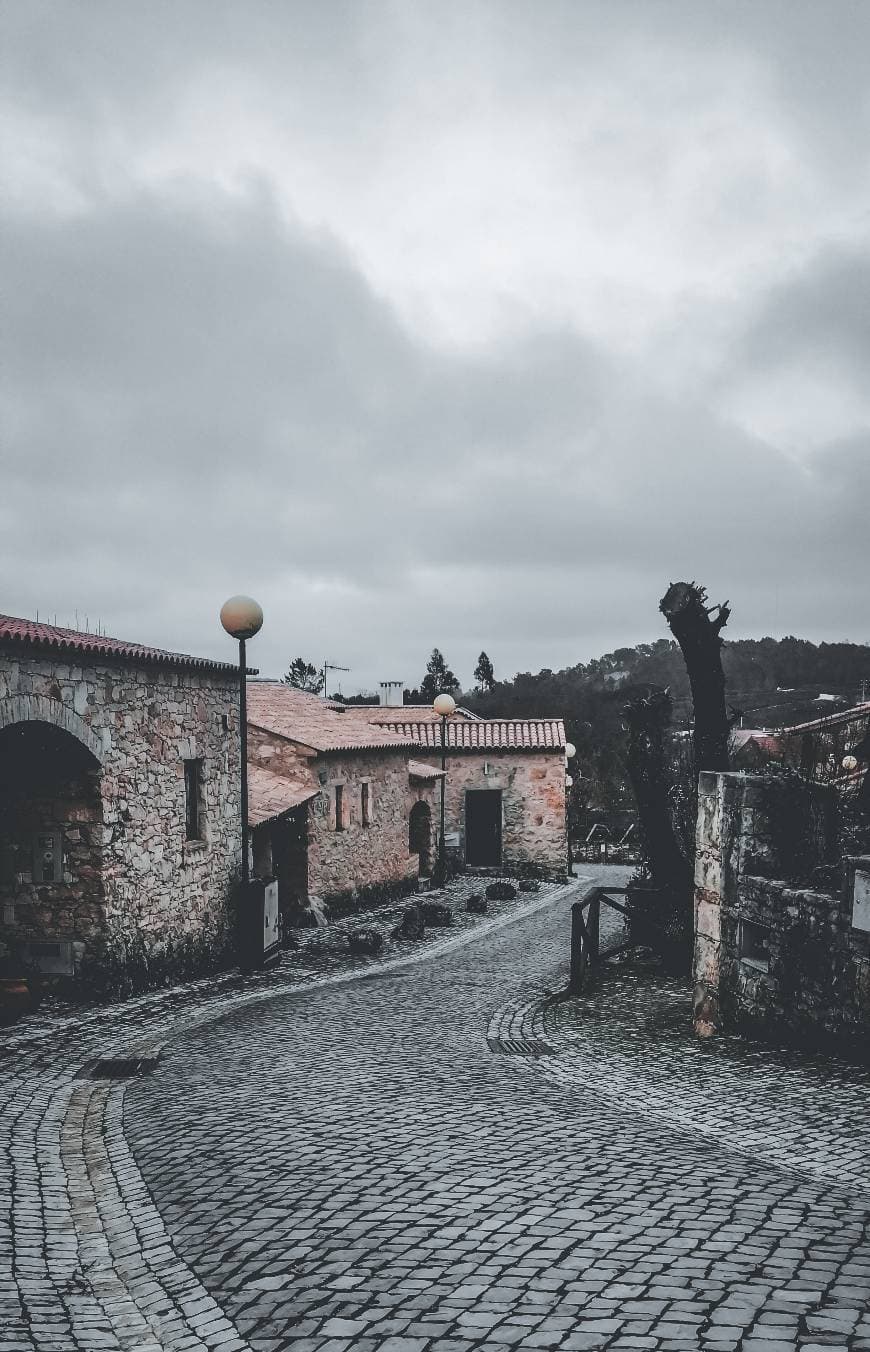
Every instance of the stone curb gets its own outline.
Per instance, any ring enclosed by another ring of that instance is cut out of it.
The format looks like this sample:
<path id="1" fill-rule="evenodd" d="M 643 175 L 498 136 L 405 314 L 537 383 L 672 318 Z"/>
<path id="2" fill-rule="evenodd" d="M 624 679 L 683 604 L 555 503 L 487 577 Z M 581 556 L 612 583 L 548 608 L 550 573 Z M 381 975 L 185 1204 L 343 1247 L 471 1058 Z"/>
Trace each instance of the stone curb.
<path id="1" fill-rule="evenodd" d="M 708 1125 L 691 1106 L 684 1106 L 670 1095 L 654 1091 L 648 1083 L 638 1084 L 630 1066 L 607 1062 L 597 1050 L 594 1069 L 596 1093 L 621 1108 L 692 1136 L 699 1143 L 726 1149 L 782 1173 L 787 1173 L 814 1184 L 821 1182 L 852 1199 L 870 1199 L 870 1182 L 858 1172 L 844 1178 L 842 1162 L 827 1168 L 814 1165 L 782 1146 L 776 1156 L 769 1150 L 769 1138 L 763 1133 L 729 1131 L 717 1117 Z M 486 1040 L 510 1038 L 521 1051 L 524 1044 L 543 1045 L 549 1051 L 529 1058 L 539 1063 L 533 1068 L 564 1088 L 587 1087 L 591 1080 L 576 1044 L 553 1027 L 547 1016 L 554 1005 L 573 998 L 566 992 L 542 991 L 520 1004 L 506 1004 L 491 1017 Z"/>
<path id="2" fill-rule="evenodd" d="M 83 1077 L 80 1056 L 61 1047 L 46 1066 L 44 1059 L 32 1067 L 19 1062 L 5 1125 L 20 1143 L 27 1137 L 40 1171 L 14 1166 L 9 1177 L 14 1226 L 40 1235 L 43 1257 L 14 1270 L 20 1302 L 13 1325 L 36 1346 L 67 1338 L 69 1346 L 87 1346 L 95 1331 L 105 1352 L 163 1352 L 176 1347 L 194 1352 L 250 1352 L 250 1346 L 175 1249 L 123 1133 L 123 1106 L 128 1080 L 95 1080 Z M 421 951 L 359 965 L 352 970 L 210 1000 L 207 1007 L 179 1013 L 157 1006 L 151 1030 L 140 1029 L 123 1044 L 102 1053 L 107 1060 L 132 1059 L 145 1051 L 157 1057 L 165 1042 L 247 1007 L 413 967 L 470 944 L 571 896 L 587 881 L 581 878 L 430 944 Z M 44 1045 L 51 1029 L 19 1051 Z M 95 1048 L 90 1047 L 84 1066 L 93 1066 Z"/>
<path id="3" fill-rule="evenodd" d="M 160 991 L 152 991 L 117 1004 L 91 1009 L 79 1017 L 72 1015 L 46 1027 L 24 1032 L 17 1036 L 0 1041 L 0 1069 L 12 1062 L 17 1055 L 38 1050 L 61 1034 L 112 1020 L 143 1010 L 143 1023 L 150 1015 L 156 1020 L 172 1013 L 162 1008 L 182 992 L 189 993 L 194 1009 L 198 992 L 207 1003 L 217 1002 L 223 992 L 227 997 L 219 1008 L 184 1018 L 184 1011 L 179 1011 L 178 1029 L 174 1022 L 170 1036 L 185 1027 L 194 1027 L 248 1005 L 329 985 L 345 983 L 376 971 L 387 971 L 424 961 L 429 957 L 453 950 L 481 935 L 495 931 L 564 898 L 589 881 L 588 875 L 578 875 L 568 882 L 498 916 L 482 917 L 462 932 L 429 942 L 418 951 L 383 959 L 374 958 L 368 963 L 357 962 L 353 969 L 300 979 L 299 973 L 290 973 L 286 981 L 277 982 L 264 989 L 226 991 L 226 987 L 240 980 L 237 969 Z M 107 1050 L 98 1054 L 107 1057 L 130 1053 L 126 1050 L 122 1053 Z M 136 1033 L 137 1045 L 143 1035 Z"/>
<path id="4" fill-rule="evenodd" d="M 470 943 L 528 917 L 574 893 L 588 880 L 581 877 L 502 915 L 483 920 L 463 931 L 432 942 L 422 950 L 382 960 L 377 959 L 349 971 L 326 974 L 307 981 L 293 981 L 271 989 L 239 993 L 239 999 L 229 1000 L 219 1008 L 202 1010 L 187 1017 L 183 1015 L 164 1034 L 160 1045 L 162 1050 L 173 1039 L 242 1009 L 275 999 L 287 998 L 325 988 L 348 984 L 376 973 L 385 974 L 418 965 L 459 949 Z M 131 1057 L 142 1040 L 138 1034 L 135 1045 L 103 1054 L 107 1056 Z"/>

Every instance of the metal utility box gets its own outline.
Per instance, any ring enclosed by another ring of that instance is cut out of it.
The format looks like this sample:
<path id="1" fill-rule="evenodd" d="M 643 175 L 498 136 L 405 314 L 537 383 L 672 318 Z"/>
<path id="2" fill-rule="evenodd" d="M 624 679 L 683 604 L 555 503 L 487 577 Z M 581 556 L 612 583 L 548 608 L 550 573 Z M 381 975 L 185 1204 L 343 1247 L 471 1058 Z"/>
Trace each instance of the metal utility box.
<path id="1" fill-rule="evenodd" d="M 248 885 L 246 894 L 242 899 L 242 913 L 240 917 L 240 944 L 242 965 L 249 968 L 269 966 L 280 958 L 280 934 L 277 878 L 265 879 L 254 879 Z"/>
<path id="2" fill-rule="evenodd" d="M 870 933 L 870 860 L 862 858 L 854 861 L 854 868 L 852 880 L 852 917 L 851 922 L 854 929 Z"/>

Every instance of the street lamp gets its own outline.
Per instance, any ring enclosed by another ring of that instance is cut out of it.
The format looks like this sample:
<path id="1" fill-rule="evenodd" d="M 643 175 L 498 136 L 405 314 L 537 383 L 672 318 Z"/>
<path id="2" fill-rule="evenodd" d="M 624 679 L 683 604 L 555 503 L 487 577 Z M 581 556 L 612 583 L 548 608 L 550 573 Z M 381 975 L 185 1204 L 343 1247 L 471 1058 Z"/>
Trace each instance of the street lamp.
<path id="1" fill-rule="evenodd" d="M 224 630 L 239 642 L 239 673 L 241 817 L 242 849 L 242 885 L 245 892 L 250 880 L 248 837 L 247 729 L 246 700 L 246 641 L 258 634 L 263 622 L 263 611 L 259 604 L 251 598 L 243 595 L 237 595 L 227 600 L 221 608 L 220 619 Z"/>
<path id="2" fill-rule="evenodd" d="M 448 718 L 455 712 L 456 704 L 452 696 L 446 692 L 438 695 L 433 702 L 433 710 L 440 719 L 441 731 L 440 737 L 441 745 L 441 771 L 440 826 L 439 851 L 436 882 L 437 886 L 443 886 L 446 881 L 445 814 L 446 747 L 446 727 Z"/>
<path id="3" fill-rule="evenodd" d="M 841 764 L 842 768 L 848 772 L 854 771 L 858 765 L 858 760 L 854 755 L 848 754 L 842 758 Z"/>
<path id="4" fill-rule="evenodd" d="M 576 746 L 570 742 L 565 743 L 565 786 L 566 790 L 565 801 L 565 820 L 567 847 L 568 871 L 569 879 L 572 875 L 573 861 L 572 862 L 570 831 L 570 816 L 568 798 L 568 791 L 573 785 L 573 778 L 568 772 L 568 763 L 576 754 Z"/>

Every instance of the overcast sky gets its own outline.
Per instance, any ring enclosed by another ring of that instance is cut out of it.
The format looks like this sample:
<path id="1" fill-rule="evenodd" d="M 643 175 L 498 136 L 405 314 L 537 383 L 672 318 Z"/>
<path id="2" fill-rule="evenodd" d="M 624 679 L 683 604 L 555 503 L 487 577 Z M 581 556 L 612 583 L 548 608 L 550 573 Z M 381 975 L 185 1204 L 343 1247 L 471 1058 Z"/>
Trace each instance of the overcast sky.
<path id="1" fill-rule="evenodd" d="M 390 677 L 417 683 L 436 643 L 465 684 L 483 647 L 501 674 L 567 665 L 666 632 L 656 604 L 671 580 L 696 578 L 734 609 L 727 633 L 870 641 L 870 3 L 844 0 L 565 0 L 346 0 L 169 0 L 6 0 L 3 6 L 2 483 L 0 490 L 0 611 L 72 623 L 76 610 L 115 635 L 198 653 L 232 655 L 216 616 L 227 594 L 255 594 L 267 616 L 250 658 L 275 675 L 297 654 L 350 666 L 346 692 Z"/>

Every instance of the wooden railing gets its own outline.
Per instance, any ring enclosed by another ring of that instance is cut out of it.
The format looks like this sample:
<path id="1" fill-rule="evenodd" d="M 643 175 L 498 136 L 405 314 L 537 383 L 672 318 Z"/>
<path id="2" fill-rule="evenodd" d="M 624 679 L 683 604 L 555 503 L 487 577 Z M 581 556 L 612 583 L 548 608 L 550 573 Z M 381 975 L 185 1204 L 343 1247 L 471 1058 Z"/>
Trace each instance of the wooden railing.
<path id="1" fill-rule="evenodd" d="M 572 905 L 571 951 L 569 993 L 576 994 L 581 990 L 585 976 L 596 963 L 634 946 L 636 941 L 628 939 L 607 946 L 603 950 L 600 941 L 600 920 L 602 902 L 625 916 L 629 913 L 625 905 L 615 900 L 613 893 L 624 897 L 627 889 L 623 886 L 602 886 L 593 888 L 584 899 Z"/>

